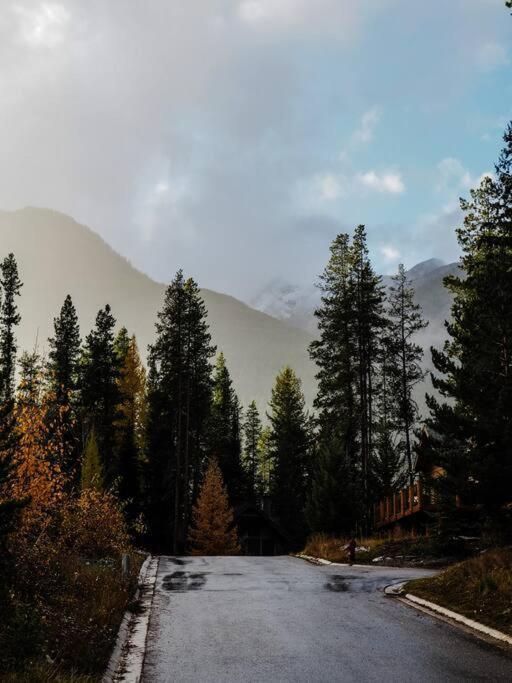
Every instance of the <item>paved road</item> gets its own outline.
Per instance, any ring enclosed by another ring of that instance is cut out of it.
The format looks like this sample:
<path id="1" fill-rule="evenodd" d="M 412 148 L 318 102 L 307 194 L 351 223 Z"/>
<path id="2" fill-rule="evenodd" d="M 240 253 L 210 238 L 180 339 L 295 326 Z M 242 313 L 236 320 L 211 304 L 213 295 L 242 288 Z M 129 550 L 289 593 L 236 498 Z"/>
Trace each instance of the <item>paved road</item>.
<path id="1" fill-rule="evenodd" d="M 160 561 L 143 678 L 144 683 L 208 682 L 341 681 L 373 682 L 402 681 L 512 681 L 512 659 L 502 652 L 446 624 L 433 619 L 383 595 L 379 589 L 391 583 L 429 573 L 407 569 L 316 566 L 292 557 L 266 558 L 245 557 L 229 558 L 178 558 L 162 557 Z"/>

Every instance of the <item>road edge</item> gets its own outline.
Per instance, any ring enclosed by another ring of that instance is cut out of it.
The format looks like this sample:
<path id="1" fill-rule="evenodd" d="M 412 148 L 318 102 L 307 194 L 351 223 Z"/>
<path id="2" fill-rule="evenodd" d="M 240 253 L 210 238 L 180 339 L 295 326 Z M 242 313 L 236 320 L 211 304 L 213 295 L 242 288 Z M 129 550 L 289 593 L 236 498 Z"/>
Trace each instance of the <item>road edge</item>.
<path id="1" fill-rule="evenodd" d="M 159 562 L 159 558 L 148 555 L 140 570 L 139 577 L 139 583 L 135 598 L 139 602 L 140 610 L 137 614 L 130 612 L 125 612 L 119 631 L 115 646 L 106 671 L 102 679 L 102 683 L 140 683 L 142 676 L 142 671 L 144 663 L 148 630 Z"/>
<path id="2" fill-rule="evenodd" d="M 333 562 L 325 559 L 307 555 L 303 554 L 295 554 L 294 556 L 299 559 L 302 559 L 311 563 L 318 565 L 326 565 L 348 567 L 353 567 L 370 568 L 375 565 L 361 564 L 355 564 L 351 565 L 348 563 L 343 563 Z"/>
<path id="3" fill-rule="evenodd" d="M 409 582 L 405 581 L 397 584 L 392 584 L 386 587 L 384 591 L 387 596 L 397 598 L 402 602 L 416 609 L 430 613 L 434 616 L 440 615 L 451 622 L 465 626 L 473 634 L 478 637 L 484 636 L 489 639 L 496 640 L 512 646 L 512 637 L 498 630 L 483 624 L 442 606 L 409 593 L 404 592 L 403 587 Z"/>

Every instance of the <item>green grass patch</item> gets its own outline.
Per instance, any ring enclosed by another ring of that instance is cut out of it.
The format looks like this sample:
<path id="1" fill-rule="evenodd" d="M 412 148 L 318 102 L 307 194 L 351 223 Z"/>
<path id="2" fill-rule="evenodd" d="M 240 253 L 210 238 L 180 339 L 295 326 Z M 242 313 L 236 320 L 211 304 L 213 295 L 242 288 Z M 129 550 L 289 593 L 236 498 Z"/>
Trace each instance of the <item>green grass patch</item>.
<path id="1" fill-rule="evenodd" d="M 459 613 L 467 617 L 512 636 L 512 547 L 489 550 L 478 556 L 453 565 L 435 577 L 410 581 L 405 587 L 405 591 Z"/>

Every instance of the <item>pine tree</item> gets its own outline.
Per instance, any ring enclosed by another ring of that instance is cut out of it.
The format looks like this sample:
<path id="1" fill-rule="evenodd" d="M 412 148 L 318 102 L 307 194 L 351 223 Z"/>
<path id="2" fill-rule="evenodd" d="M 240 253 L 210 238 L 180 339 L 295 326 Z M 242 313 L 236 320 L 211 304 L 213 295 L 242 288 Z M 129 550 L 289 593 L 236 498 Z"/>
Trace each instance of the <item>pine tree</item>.
<path id="1" fill-rule="evenodd" d="M 15 258 L 11 253 L 0 266 L 2 293 L 0 312 L 0 457 L 11 460 L 17 445 L 15 417 L 14 384 L 17 348 L 15 329 L 21 320 L 16 301 L 19 296 L 22 287 Z"/>
<path id="2" fill-rule="evenodd" d="M 270 411 L 268 415 L 271 425 L 271 451 L 274 467 L 271 487 L 273 507 L 277 516 L 290 535 L 293 546 L 297 548 L 304 539 L 305 533 L 304 513 L 310 465 L 310 457 L 311 437 L 300 380 L 291 368 L 285 367 L 277 376 L 269 404 Z"/>
<path id="3" fill-rule="evenodd" d="M 334 496 L 334 488 L 325 485 L 326 476 L 322 475 L 322 469 L 340 473 L 350 471 L 349 481 L 341 488 L 340 495 L 346 498 L 343 510 L 352 508 L 362 515 L 359 525 L 368 532 L 371 525 L 374 490 L 374 461 L 377 456 L 376 444 L 378 383 L 378 373 L 383 336 L 386 328 L 384 312 L 384 289 L 370 262 L 364 226 L 360 225 L 355 230 L 352 242 L 347 234 L 338 235 L 332 243 L 330 259 L 320 281 L 322 296 L 321 306 L 315 312 L 321 337 L 310 345 L 310 355 L 317 365 L 318 392 L 315 402 L 320 444 L 324 444 L 318 453 L 323 461 L 315 469 L 318 489 L 325 497 L 329 489 Z M 333 509 L 339 504 L 334 499 L 328 507 Z M 338 448 L 337 457 L 333 451 Z"/>
<path id="4" fill-rule="evenodd" d="M 507 129 L 504 137 L 505 145 L 496 167 L 495 179 L 485 178 L 478 189 L 472 191 L 470 201 L 461 200 L 461 208 L 465 214 L 464 225 L 456 231 L 463 254 L 460 263 L 464 275 L 445 278 L 445 284 L 453 294 L 452 319 L 446 326 L 449 338 L 442 351 L 433 349 L 432 354 L 434 365 L 439 374 L 432 379 L 442 399 L 429 396 L 427 402 L 431 413 L 427 423 L 428 433 L 423 436 L 421 447 L 432 462 L 444 468 L 446 474 L 434 482 L 453 503 L 456 493 L 463 502 L 478 503 L 484 516 L 495 530 L 499 528 L 505 515 L 503 507 L 509 500 L 512 487 L 512 293 L 511 282 L 512 262 L 512 123 Z"/>
<path id="5" fill-rule="evenodd" d="M 3 261 L 0 267 L 3 292 L 3 298 L 0 317 L 1 326 L 0 333 L 0 347 L 1 369 L 0 376 L 1 382 L 0 386 L 1 392 L 0 396 L 3 403 L 11 403 L 14 397 L 17 345 L 15 335 L 15 329 L 19 324 L 21 319 L 16 302 L 16 297 L 18 297 L 23 286 L 19 276 L 17 264 L 13 254 L 9 254 Z"/>
<path id="6" fill-rule="evenodd" d="M 271 436 L 272 432 L 270 426 L 264 426 L 261 431 L 257 446 L 257 455 L 258 459 L 257 472 L 257 494 L 260 499 L 269 496 L 270 492 L 271 483 L 273 475 L 273 463 L 271 451 Z"/>
<path id="7" fill-rule="evenodd" d="M 204 555 L 213 556 L 238 555 L 241 551 L 233 521 L 233 511 L 229 504 L 228 494 L 223 482 L 221 471 L 215 459 L 211 459 L 193 511 L 193 524 L 189 536 L 189 542 L 192 555 Z"/>
<path id="8" fill-rule="evenodd" d="M 398 489 L 402 487 L 406 481 L 404 465 L 404 440 L 400 438 L 399 406 L 399 396 L 396 391 L 396 383 L 400 376 L 396 353 L 391 342 L 389 330 L 382 341 L 379 364 L 377 372 L 376 393 L 375 449 L 372 464 L 372 487 L 375 501 L 391 495 Z"/>
<path id="9" fill-rule="evenodd" d="M 379 356 L 382 333 L 385 326 L 384 311 L 384 290 L 381 283 L 381 278 L 375 274 L 368 256 L 365 227 L 360 224 L 355 231 L 351 251 L 351 255 L 354 289 L 354 334 L 357 350 L 356 371 L 356 390 L 359 418 L 359 442 L 363 491 L 364 529 L 368 534 L 372 521 L 372 505 L 374 494 L 371 487 L 373 462 L 375 455 L 375 377 Z"/>
<path id="10" fill-rule="evenodd" d="M 349 453 L 345 447 L 345 435 L 334 430 L 329 433 L 325 429 L 315 458 L 311 485 L 308 495 L 306 514 L 308 524 L 310 531 L 342 535 L 346 534 L 353 535 L 362 513 L 362 501 L 360 495 L 361 486 L 359 478 L 359 470 L 354 467 Z"/>
<path id="11" fill-rule="evenodd" d="M 213 387 L 209 433 L 209 453 L 216 458 L 221 469 L 231 502 L 234 503 L 243 499 L 247 496 L 247 484 L 242 463 L 240 424 L 240 407 L 222 351 L 217 358 L 213 375 Z"/>
<path id="12" fill-rule="evenodd" d="M 90 489 L 94 489 L 101 492 L 105 490 L 105 485 L 103 468 L 98 447 L 98 444 L 94 428 L 92 429 L 87 439 L 85 450 L 83 456 L 81 476 L 81 486 L 82 490 Z"/>
<path id="13" fill-rule="evenodd" d="M 184 548 L 191 510 L 191 503 L 197 490 L 205 462 L 207 426 L 211 399 L 211 371 L 210 360 L 215 352 L 206 320 L 207 312 L 197 284 L 191 279 L 186 280 L 180 270 L 166 292 L 164 303 L 156 324 L 157 338 L 149 353 L 148 410 L 148 487 L 149 507 L 147 511 L 153 542 L 161 547 L 172 547 L 174 553 Z"/>
<path id="14" fill-rule="evenodd" d="M 250 404 L 247 410 L 243 427 L 244 435 L 244 467 L 250 491 L 253 496 L 258 490 L 259 447 L 262 431 L 262 426 L 255 400 L 253 400 Z"/>
<path id="15" fill-rule="evenodd" d="M 413 393 L 414 387 L 425 378 L 425 373 L 421 366 L 423 355 L 423 349 L 414 340 L 416 334 L 429 325 L 422 319 L 421 308 L 414 300 L 414 290 L 407 278 L 404 266 L 400 264 L 398 272 L 393 278 L 393 285 L 390 289 L 388 315 L 390 324 L 388 342 L 394 362 L 392 366 L 389 389 L 397 399 L 396 404 L 397 419 L 403 442 L 403 450 L 405 454 L 410 486 L 414 484 L 414 475 L 412 457 L 412 447 L 411 438 L 418 420 L 418 408 L 414 400 Z"/>
<path id="16" fill-rule="evenodd" d="M 49 358 L 47 366 L 50 386 L 54 393 L 58 405 L 68 405 L 73 401 L 77 387 L 81 340 L 77 314 L 70 295 L 67 295 L 58 317 L 54 319 L 54 337 L 49 339 Z"/>
<path id="17" fill-rule="evenodd" d="M 120 398 L 118 409 L 119 418 L 116 423 L 117 455 L 119 474 L 119 495 L 121 500 L 125 502 L 125 512 L 128 524 L 132 526 L 140 512 L 141 484 L 141 469 L 145 451 L 146 411 L 146 373 L 141 361 L 135 337 L 128 338 L 127 345 L 125 341 L 125 329 L 123 328 L 117 337 L 115 345 L 120 363 L 120 372 L 118 383 Z"/>
<path id="18" fill-rule="evenodd" d="M 116 432 L 115 423 L 119 416 L 118 409 L 120 400 L 118 383 L 119 377 L 119 362 L 114 345 L 114 330 L 116 322 L 111 313 L 110 305 L 98 312 L 95 327 L 86 338 L 81 365 L 81 405 L 83 416 L 83 428 L 87 434 L 94 428 L 107 488 L 112 486 L 118 474 L 118 464 L 116 460 Z"/>
<path id="19" fill-rule="evenodd" d="M 62 428 L 66 444 L 65 451 L 65 461 L 59 464 L 68 475 L 71 485 L 77 484 L 80 472 L 80 459 L 81 447 L 79 431 L 78 398 L 79 366 L 81 340 L 77 314 L 70 295 L 65 300 L 58 317 L 54 319 L 54 336 L 49 339 L 49 354 L 46 368 L 49 388 L 54 397 L 54 409 L 52 417 L 59 416 L 63 421 Z"/>

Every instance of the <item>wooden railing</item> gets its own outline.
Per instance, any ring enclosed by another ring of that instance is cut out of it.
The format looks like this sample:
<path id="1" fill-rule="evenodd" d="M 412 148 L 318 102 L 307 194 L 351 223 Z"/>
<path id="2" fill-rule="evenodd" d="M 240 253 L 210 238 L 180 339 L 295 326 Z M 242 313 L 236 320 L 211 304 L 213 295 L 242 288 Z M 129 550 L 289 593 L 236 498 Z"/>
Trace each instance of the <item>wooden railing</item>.
<path id="1" fill-rule="evenodd" d="M 397 521 L 420 511 L 426 507 L 430 507 L 430 501 L 420 480 L 416 480 L 414 485 L 406 487 L 389 497 L 384 498 L 374 506 L 374 513 L 375 527 L 378 528 Z"/>

